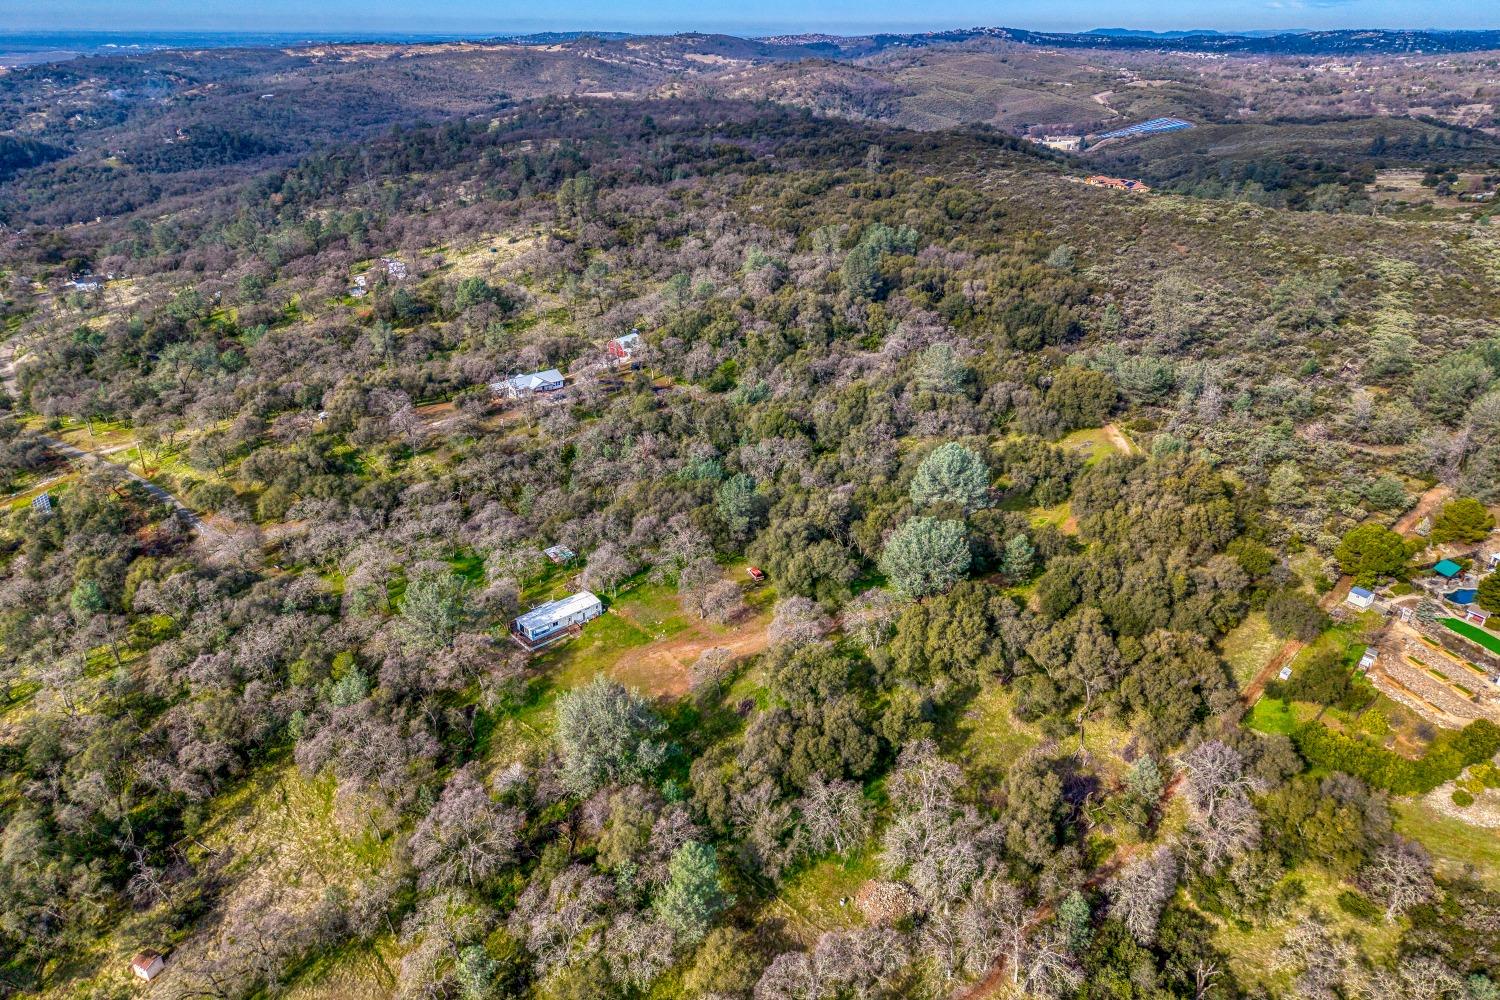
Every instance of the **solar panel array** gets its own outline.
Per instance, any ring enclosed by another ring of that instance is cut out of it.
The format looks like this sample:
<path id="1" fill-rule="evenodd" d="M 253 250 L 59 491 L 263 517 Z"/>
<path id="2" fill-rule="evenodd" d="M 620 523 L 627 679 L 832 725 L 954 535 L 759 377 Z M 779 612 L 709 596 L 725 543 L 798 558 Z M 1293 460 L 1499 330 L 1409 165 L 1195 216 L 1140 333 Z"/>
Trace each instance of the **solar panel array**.
<path id="1" fill-rule="evenodd" d="M 1192 123 L 1178 118 L 1156 118 L 1120 129 L 1093 136 L 1095 141 L 1106 139 L 1121 138 L 1175 131 L 1194 127 Z"/>

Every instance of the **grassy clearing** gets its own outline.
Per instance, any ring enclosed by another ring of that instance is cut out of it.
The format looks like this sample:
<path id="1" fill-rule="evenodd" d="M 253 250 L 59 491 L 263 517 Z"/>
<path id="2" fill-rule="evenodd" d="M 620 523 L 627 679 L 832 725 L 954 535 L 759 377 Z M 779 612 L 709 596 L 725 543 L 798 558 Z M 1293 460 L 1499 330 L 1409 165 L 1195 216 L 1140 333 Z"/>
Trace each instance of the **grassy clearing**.
<path id="1" fill-rule="evenodd" d="M 1432 855 L 1436 870 L 1451 877 L 1458 876 L 1471 866 L 1478 879 L 1492 890 L 1500 890 L 1500 838 L 1495 830 L 1479 827 L 1436 812 L 1420 800 L 1394 800 L 1393 804 L 1396 830 L 1403 835 L 1421 842 Z"/>
<path id="2" fill-rule="evenodd" d="M 1316 551 L 1311 548 L 1289 558 L 1288 563 L 1293 572 L 1311 589 L 1316 590 L 1320 582 L 1327 583 L 1323 561 Z"/>
<path id="3" fill-rule="evenodd" d="M 853 898 L 863 884 L 880 874 L 874 850 L 864 850 L 849 855 L 825 858 L 796 872 L 785 881 L 779 897 L 770 907 L 771 914 L 787 918 L 789 933 L 809 944 L 825 931 L 860 926 L 863 922 L 861 914 L 853 904 Z"/>
<path id="4" fill-rule="evenodd" d="M 1060 504 L 1050 508 L 1030 508 L 1030 524 L 1034 527 L 1053 526 L 1065 531 L 1072 518 L 1070 502 L 1066 501 Z"/>
<path id="5" fill-rule="evenodd" d="M 1282 700 L 1262 697 L 1253 706 L 1245 723 L 1251 728 L 1262 733 L 1289 735 L 1302 720 L 1292 704 Z"/>
<path id="6" fill-rule="evenodd" d="M 396 973 L 400 960 L 394 940 L 386 935 L 372 945 L 338 950 L 318 957 L 302 973 L 297 982 L 284 995 L 287 1000 L 383 1000 L 393 993 L 396 983 Z"/>
<path id="7" fill-rule="evenodd" d="M 536 667 L 547 674 L 553 685 L 565 690 L 582 686 L 599 674 L 607 671 L 625 650 L 650 644 L 654 637 L 628 619 L 612 609 L 602 616 L 587 624 L 580 636 L 564 641 L 560 646 L 539 655 L 534 663 Z"/>
<path id="8" fill-rule="evenodd" d="M 1237 627 L 1225 636 L 1221 645 L 1220 655 L 1230 666 L 1237 684 L 1242 687 L 1249 683 L 1282 645 L 1283 641 L 1272 632 L 1263 612 L 1255 612 L 1250 615 Z"/>
<path id="9" fill-rule="evenodd" d="M 1012 713 L 1012 696 L 1006 688 L 997 684 L 982 691 L 972 700 L 963 716 L 955 725 L 956 757 L 975 778 L 997 781 L 1002 778 L 1011 765 L 1042 739 L 1035 727 L 1016 719 Z"/>
<path id="10" fill-rule="evenodd" d="M 1378 961 L 1392 954 L 1401 932 L 1400 924 L 1389 924 L 1378 918 L 1366 921 L 1347 913 L 1338 906 L 1337 898 L 1347 888 L 1341 881 L 1318 869 L 1304 868 L 1289 877 L 1301 883 L 1303 899 L 1283 918 L 1271 920 L 1249 920 L 1226 923 L 1211 916 L 1206 919 L 1217 925 L 1215 944 L 1228 956 L 1232 972 L 1242 986 L 1262 985 L 1274 996 L 1292 995 L 1290 973 L 1277 969 L 1276 954 L 1288 931 L 1309 911 L 1317 910 L 1328 919 L 1335 935 L 1352 934 L 1360 940 L 1363 952 Z"/>
<path id="11" fill-rule="evenodd" d="M 1107 431 L 1102 428 L 1091 428 L 1074 431 L 1063 438 L 1058 444 L 1063 449 L 1084 457 L 1086 465 L 1093 465 L 1107 457 L 1119 454 L 1119 449 L 1111 439 Z"/>

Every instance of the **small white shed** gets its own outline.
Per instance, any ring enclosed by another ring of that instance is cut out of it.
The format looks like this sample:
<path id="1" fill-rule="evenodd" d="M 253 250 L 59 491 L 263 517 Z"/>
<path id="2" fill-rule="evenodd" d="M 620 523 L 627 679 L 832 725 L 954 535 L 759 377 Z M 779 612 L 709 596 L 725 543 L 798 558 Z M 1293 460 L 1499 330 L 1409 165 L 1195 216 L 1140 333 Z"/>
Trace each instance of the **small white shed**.
<path id="1" fill-rule="evenodd" d="M 150 982 L 164 969 L 164 957 L 159 953 L 153 950 L 144 950 L 136 955 L 131 962 L 131 968 L 134 975 L 143 981 Z"/>

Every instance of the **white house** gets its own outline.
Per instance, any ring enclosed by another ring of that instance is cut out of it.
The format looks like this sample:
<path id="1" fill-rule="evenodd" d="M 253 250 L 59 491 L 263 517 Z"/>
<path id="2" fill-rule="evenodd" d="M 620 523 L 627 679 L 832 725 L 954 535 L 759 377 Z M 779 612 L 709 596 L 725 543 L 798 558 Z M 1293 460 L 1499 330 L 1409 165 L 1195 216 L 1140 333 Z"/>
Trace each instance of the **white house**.
<path id="1" fill-rule="evenodd" d="M 1370 609 L 1375 596 L 1371 590 L 1359 587 L 1354 587 L 1350 591 L 1344 602 L 1361 610 Z"/>
<path id="2" fill-rule="evenodd" d="M 144 950 L 135 956 L 131 963 L 131 969 L 135 976 L 143 981 L 150 982 L 164 969 L 164 957 L 158 952 L 151 950 Z"/>
<path id="3" fill-rule="evenodd" d="M 519 398 L 534 393 L 555 391 L 564 388 L 564 377 L 556 368 L 515 377 L 490 383 L 489 387 L 493 393 L 509 398 Z"/>
<path id="4" fill-rule="evenodd" d="M 1373 648 L 1367 648 L 1363 654 L 1359 662 L 1358 667 L 1359 671 L 1364 671 L 1375 664 L 1378 658 L 1378 651 Z"/>
<path id="5" fill-rule="evenodd" d="M 561 599 L 543 604 L 520 616 L 512 622 L 510 631 L 513 639 L 527 650 L 540 649 L 562 638 L 572 630 L 603 614 L 604 608 L 597 596 L 586 590 Z"/>

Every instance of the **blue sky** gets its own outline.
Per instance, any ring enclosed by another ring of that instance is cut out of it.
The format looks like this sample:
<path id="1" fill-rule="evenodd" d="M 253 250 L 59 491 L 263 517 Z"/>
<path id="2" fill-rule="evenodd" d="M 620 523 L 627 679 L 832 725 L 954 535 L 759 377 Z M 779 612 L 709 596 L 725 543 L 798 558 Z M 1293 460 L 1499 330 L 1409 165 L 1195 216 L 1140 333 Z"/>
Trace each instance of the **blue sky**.
<path id="1" fill-rule="evenodd" d="M 1048 0 L 981 3 L 965 0 L 760 0 L 756 3 L 705 3 L 700 0 L 639 0 L 630 3 L 601 0 L 548 0 L 526 3 L 485 0 L 0 0 L 0 31 L 89 30 L 157 30 L 486 33 L 521 31 L 593 29 L 657 32 L 700 30 L 743 34 L 800 31 L 860 32 L 881 30 L 910 31 L 998 24 L 1047 30 L 1080 30 L 1094 27 L 1259 29 L 1268 28 L 1398 27 L 1478 28 L 1500 26 L 1500 11 L 1489 3 L 1446 0 Z"/>

